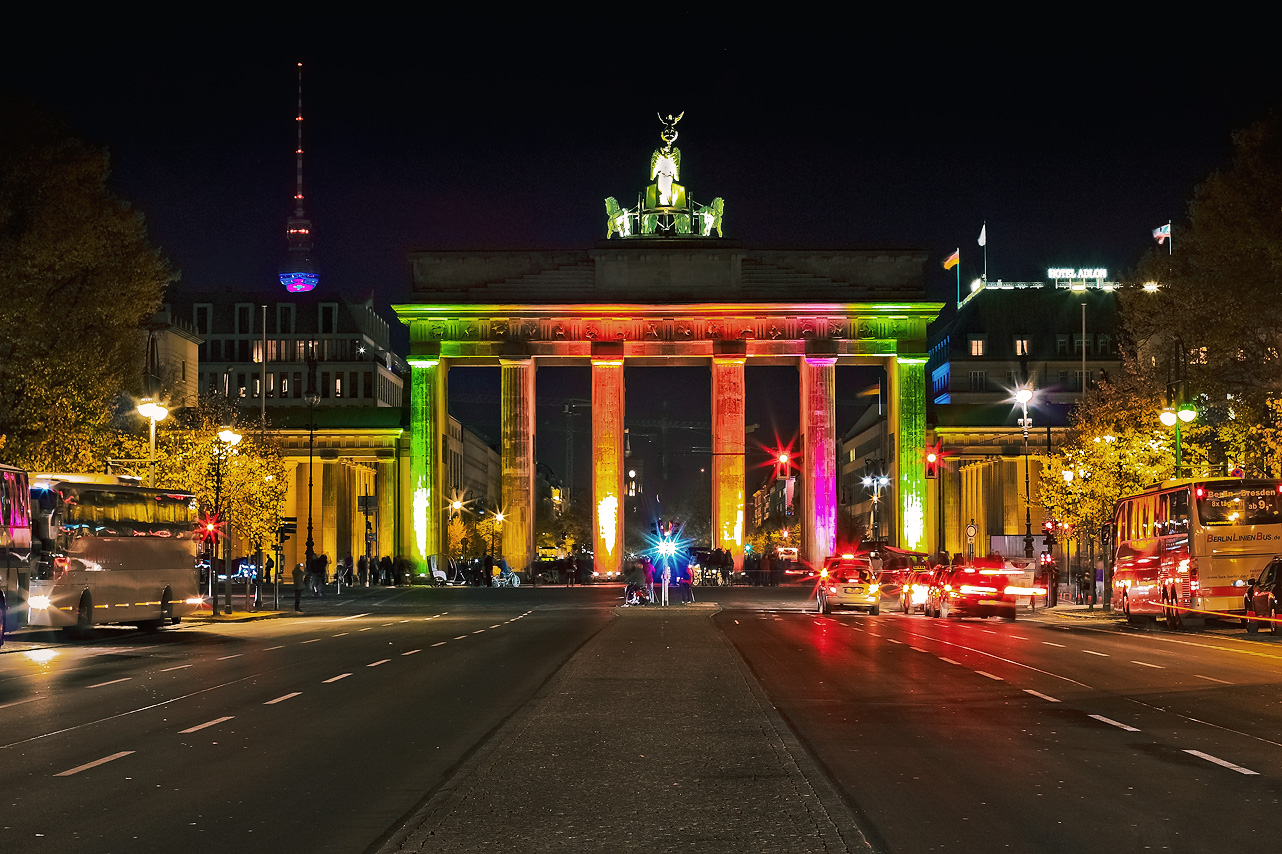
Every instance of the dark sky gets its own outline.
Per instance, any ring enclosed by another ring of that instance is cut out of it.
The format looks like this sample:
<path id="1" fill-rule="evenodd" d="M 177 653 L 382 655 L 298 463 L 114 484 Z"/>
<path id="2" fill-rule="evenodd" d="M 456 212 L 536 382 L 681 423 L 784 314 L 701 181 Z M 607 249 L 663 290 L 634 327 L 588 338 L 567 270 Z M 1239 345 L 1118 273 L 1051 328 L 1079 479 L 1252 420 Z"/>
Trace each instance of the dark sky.
<path id="1" fill-rule="evenodd" d="M 976 237 L 987 220 L 989 278 L 1040 279 L 1048 266 L 1103 266 L 1122 274 L 1151 244 L 1150 229 L 1182 215 L 1194 185 L 1228 157 L 1231 131 L 1261 117 L 1282 95 L 1273 48 L 1239 32 L 1218 39 L 1205 28 L 1171 31 L 1165 12 L 1126 30 L 1115 20 L 1028 22 L 989 18 L 967 29 L 908 10 L 903 18 L 818 18 L 750 27 L 677 13 L 665 24 L 657 6 L 593 7 L 616 25 L 587 28 L 580 18 L 511 20 L 494 12 L 469 20 L 427 14 L 365 22 L 355 17 L 313 19 L 299 6 L 300 25 L 245 17 L 228 24 L 162 25 L 142 38 L 112 17 L 71 29 L 63 20 L 41 22 L 0 57 L 0 84 L 47 106 L 113 155 L 115 189 L 146 213 L 152 236 L 193 289 L 231 285 L 275 293 L 293 187 L 295 62 L 303 61 L 307 200 L 324 284 L 356 297 L 374 292 L 383 305 L 407 296 L 406 252 L 414 248 L 583 247 L 604 236 L 603 197 L 634 203 L 659 140 L 656 112 L 686 112 L 679 126 L 683 181 L 698 200 L 726 198 L 726 235 L 755 247 L 921 248 L 931 254 L 929 287 L 936 299 L 951 297 L 956 281 L 937 262 L 961 246 L 963 281 L 983 269 Z"/>

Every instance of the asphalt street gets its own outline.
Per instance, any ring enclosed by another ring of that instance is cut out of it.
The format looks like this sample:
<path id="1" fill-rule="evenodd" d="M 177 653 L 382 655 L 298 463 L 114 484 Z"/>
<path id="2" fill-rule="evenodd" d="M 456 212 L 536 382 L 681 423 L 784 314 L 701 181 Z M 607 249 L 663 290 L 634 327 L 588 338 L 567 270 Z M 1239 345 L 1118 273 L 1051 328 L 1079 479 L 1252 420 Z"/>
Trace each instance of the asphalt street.
<path id="1" fill-rule="evenodd" d="M 887 851 L 1143 851 L 1274 850 L 1282 822 L 1277 805 L 1282 786 L 1282 708 L 1278 703 L 1282 647 L 1233 637 L 1131 630 L 1116 624 L 1070 622 L 1053 616 L 1009 622 L 977 619 L 947 620 L 884 611 L 879 617 L 726 610 L 717 619 L 781 713 L 863 816 L 875 846 Z"/>
<path id="2" fill-rule="evenodd" d="M 1017 620 L 941 620 L 895 612 L 815 614 L 804 581 L 780 588 L 700 589 L 698 607 L 617 611 L 619 586 L 529 589 L 362 589 L 304 603 L 304 614 L 244 623 L 188 624 L 154 634 L 105 627 L 78 641 L 31 629 L 10 637 L 0 663 L 0 851 L 434 851 L 509 850 L 886 851 L 1272 850 L 1281 830 L 1282 640 L 1232 630 L 1172 633 L 1041 613 Z"/>

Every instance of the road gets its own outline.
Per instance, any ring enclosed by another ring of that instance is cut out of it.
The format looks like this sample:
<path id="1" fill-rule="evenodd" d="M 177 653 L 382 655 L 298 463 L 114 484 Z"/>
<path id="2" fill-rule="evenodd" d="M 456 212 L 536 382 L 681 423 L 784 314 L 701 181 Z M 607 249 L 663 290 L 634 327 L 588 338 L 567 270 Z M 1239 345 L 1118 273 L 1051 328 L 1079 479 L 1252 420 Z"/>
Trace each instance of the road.
<path id="1" fill-rule="evenodd" d="M 1282 646 L 1215 636 L 1144 631 L 1064 621 L 935 620 L 924 616 L 843 614 L 830 617 L 786 611 L 727 610 L 716 617 L 771 699 L 866 821 L 875 846 L 887 851 L 1012 851 L 1155 850 L 1274 849 L 1282 821 L 1276 806 L 1282 789 L 1282 707 L 1278 703 Z"/>
<path id="2" fill-rule="evenodd" d="M 228 625 L 183 627 L 149 636 L 123 629 L 100 629 L 85 641 L 52 640 L 44 649 L 0 655 L 0 760 L 4 814 L 0 824 L 0 851 L 362 851 L 376 844 L 611 616 L 602 590 L 578 596 L 580 607 L 557 607 L 546 591 L 401 589 L 350 593 L 342 603 L 305 600 L 316 615 Z M 32 636 L 21 636 L 9 646 L 31 645 Z"/>
<path id="3" fill-rule="evenodd" d="M 0 659 L 0 851 L 391 851 L 415 836 L 408 829 L 447 793 L 482 792 L 501 804 L 504 783 L 523 787 L 504 838 L 486 803 L 440 808 L 433 815 L 477 815 L 463 837 L 480 850 L 512 850 L 512 821 L 547 835 L 574 823 L 624 850 L 738 851 L 771 810 L 793 810 L 798 828 L 845 821 L 854 826 L 792 850 L 831 850 L 838 837 L 849 851 L 1018 851 L 1271 849 L 1280 830 L 1282 642 L 1232 633 L 1172 633 L 1048 615 L 1018 620 L 938 620 L 895 613 L 818 615 L 807 610 L 806 585 L 780 588 L 700 591 L 700 609 L 670 609 L 673 618 L 708 621 L 710 634 L 690 633 L 669 619 L 615 624 L 619 587 L 350 591 L 342 599 L 306 600 L 302 617 L 179 628 L 149 635 L 126 629 L 99 629 L 84 641 L 28 632 L 12 639 Z M 614 808 L 646 791 L 706 791 L 718 765 L 711 740 L 692 770 L 658 746 L 676 721 L 690 721 L 686 739 L 718 734 L 756 769 L 787 768 L 794 779 L 776 792 L 828 791 L 841 807 L 750 802 L 781 778 L 724 772 L 728 802 L 745 808 L 718 827 L 706 821 L 655 828 L 650 812 Z M 540 783 L 572 770 L 599 798 L 592 804 L 550 798 L 541 810 L 534 804 Z M 663 705 L 663 717 L 631 719 L 627 735 L 617 733 L 621 697 L 601 694 L 605 684 Z M 708 721 L 712 695 L 738 690 L 741 698 L 725 705 L 761 720 Z M 621 682 L 602 666 L 639 645 L 647 662 Z M 708 666 L 742 670 L 761 706 Z M 567 715 L 592 723 L 594 738 L 577 746 Z M 759 835 L 758 850 L 790 850 L 785 837 Z M 650 745 L 651 760 L 626 758 L 630 738 Z M 586 744 L 612 745 L 598 763 Z M 576 851 L 573 841 L 550 840 L 548 847 Z"/>

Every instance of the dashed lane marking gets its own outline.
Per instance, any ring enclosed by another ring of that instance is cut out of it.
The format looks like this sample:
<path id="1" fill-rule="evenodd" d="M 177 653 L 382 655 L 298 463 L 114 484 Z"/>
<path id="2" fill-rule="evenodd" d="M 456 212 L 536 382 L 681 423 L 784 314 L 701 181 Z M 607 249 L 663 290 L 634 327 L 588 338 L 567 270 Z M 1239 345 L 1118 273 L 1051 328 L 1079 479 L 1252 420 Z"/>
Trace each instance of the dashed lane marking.
<path id="1" fill-rule="evenodd" d="M 190 734 L 227 721 L 234 719 L 234 716 L 223 716 L 189 728 L 180 731 L 180 734 Z"/>
<path id="2" fill-rule="evenodd" d="M 489 627 L 491 629 L 496 629 L 501 627 L 501 624 L 497 624 Z"/>
<path id="3" fill-rule="evenodd" d="M 136 751 L 122 751 L 86 764 L 72 768 L 54 775 L 61 777 L 71 776 L 132 754 Z"/>
<path id="4" fill-rule="evenodd" d="M 341 637 L 346 635 L 350 633 L 348 632 L 341 632 L 330 636 L 333 638 Z"/>
<path id="5" fill-rule="evenodd" d="M 271 705 L 279 703 L 297 696 L 301 696 L 301 692 L 293 692 L 288 694 L 287 694 L 265 702 L 264 705 Z"/>
<path id="6" fill-rule="evenodd" d="M 1061 648 L 1065 648 L 1065 645 L 1053 642 L 1043 641 L 1042 643 L 1045 645 L 1049 645 L 1055 647 Z"/>
<path id="7" fill-rule="evenodd" d="M 1100 715 L 1092 714 L 1088 717 L 1129 732 L 1140 732 L 1140 730 L 1125 724 Z"/>
<path id="8" fill-rule="evenodd" d="M 30 697 L 25 699 L 14 701 L 0 705 L 0 709 L 4 709 L 23 704 L 39 699 L 38 697 Z"/>
<path id="9" fill-rule="evenodd" d="M 1052 703 L 1059 703 L 1062 702 L 1058 699 L 1031 689 L 1022 689 L 1027 693 Z"/>
<path id="10" fill-rule="evenodd" d="M 1245 775 L 1258 775 L 1258 772 L 1243 767 L 1197 750 L 1186 749 L 1184 752 Z"/>
<path id="11" fill-rule="evenodd" d="M 238 657 L 240 657 L 244 654 L 233 654 L 225 656 L 215 659 L 218 661 L 222 661 L 227 660 Z"/>
<path id="12" fill-rule="evenodd" d="M 321 638 L 314 638 L 301 642 L 300 645 L 308 644 L 321 641 Z"/>
<path id="13" fill-rule="evenodd" d="M 469 636 L 465 635 L 462 635 L 460 636 L 456 636 L 453 640 L 458 640 L 465 639 Z"/>
<path id="14" fill-rule="evenodd" d="M 1165 669 L 1165 667 L 1163 666 L 1137 660 L 1132 660 L 1131 663 L 1151 668 L 1158 669 Z"/>
<path id="15" fill-rule="evenodd" d="M 1101 657 L 1110 657 L 1109 654 L 1098 652 L 1096 651 L 1083 649 L 1082 652 L 1086 654 L 1089 654 Z"/>
<path id="16" fill-rule="evenodd" d="M 447 643 L 446 641 L 443 641 L 432 644 L 433 647 L 437 647 L 443 645 Z"/>
<path id="17" fill-rule="evenodd" d="M 927 653 L 927 650 L 921 648 L 916 646 L 911 646 L 910 644 L 910 649 L 923 653 Z"/>
<path id="18" fill-rule="evenodd" d="M 344 621 L 348 621 L 356 619 L 364 616 L 368 616 L 370 614 L 368 612 L 335 619 L 330 622 Z"/>
<path id="19" fill-rule="evenodd" d="M 1007 637 L 1014 639 L 1016 639 L 1027 640 L 1028 638 L 1024 636 L 1012 635 L 1007 635 Z"/>
<path id="20" fill-rule="evenodd" d="M 125 677 L 117 679 L 86 686 L 89 688 L 97 688 L 129 681 L 133 677 Z"/>
<path id="21" fill-rule="evenodd" d="M 369 631 L 373 627 L 365 627 L 358 630 L 360 632 Z"/>
<path id="22" fill-rule="evenodd" d="M 264 649 L 264 651 L 270 651 L 284 648 L 284 645 L 279 645 L 277 646 L 269 647 Z"/>
<path id="23" fill-rule="evenodd" d="M 1231 682 L 1213 677 L 1198 674 L 1194 674 L 1196 678 L 1214 682 L 1221 684 L 1229 685 L 1236 684 Z"/>
<path id="24" fill-rule="evenodd" d="M 184 664 L 162 669 L 158 672 L 168 672 L 188 668 L 195 666 L 191 664 Z"/>
<path id="25" fill-rule="evenodd" d="M 384 659 L 365 665 L 368 667 L 376 667 L 389 662 L 391 659 Z"/>
<path id="26" fill-rule="evenodd" d="M 419 649 L 414 649 L 401 653 L 402 656 L 407 656 L 415 654 L 422 651 Z"/>
<path id="27" fill-rule="evenodd" d="M 352 676 L 352 673 L 348 672 L 330 678 L 325 680 L 323 680 L 323 684 L 328 684 L 336 682 L 348 677 Z"/>
<path id="28" fill-rule="evenodd" d="M 903 645 L 903 642 L 892 638 L 886 638 L 889 642 L 901 645 Z"/>
<path id="29" fill-rule="evenodd" d="M 939 660 L 943 661 L 950 664 L 961 666 L 960 662 L 945 657 L 939 656 Z"/>
<path id="30" fill-rule="evenodd" d="M 474 634 L 481 633 L 487 630 L 483 629 L 480 629 L 473 632 L 471 633 Z"/>
<path id="31" fill-rule="evenodd" d="M 996 681 L 1005 681 L 1002 677 L 995 675 L 985 671 L 979 670 L 973 671 L 978 674 L 986 677 Z"/>

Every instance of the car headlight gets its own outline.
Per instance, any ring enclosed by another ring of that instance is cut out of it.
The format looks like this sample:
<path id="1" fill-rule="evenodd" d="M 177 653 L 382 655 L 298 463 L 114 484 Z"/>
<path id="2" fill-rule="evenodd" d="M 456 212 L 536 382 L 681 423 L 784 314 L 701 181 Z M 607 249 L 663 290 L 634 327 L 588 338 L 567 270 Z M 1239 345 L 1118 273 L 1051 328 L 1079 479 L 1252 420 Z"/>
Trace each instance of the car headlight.
<path id="1" fill-rule="evenodd" d="M 46 595 L 36 595 L 29 598 L 29 608 L 32 610 L 46 610 L 50 607 L 51 603 L 50 597 Z"/>

